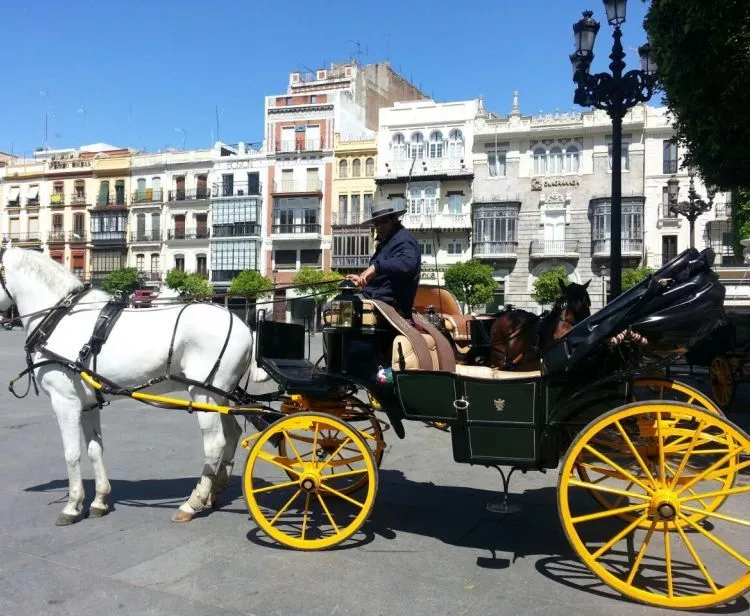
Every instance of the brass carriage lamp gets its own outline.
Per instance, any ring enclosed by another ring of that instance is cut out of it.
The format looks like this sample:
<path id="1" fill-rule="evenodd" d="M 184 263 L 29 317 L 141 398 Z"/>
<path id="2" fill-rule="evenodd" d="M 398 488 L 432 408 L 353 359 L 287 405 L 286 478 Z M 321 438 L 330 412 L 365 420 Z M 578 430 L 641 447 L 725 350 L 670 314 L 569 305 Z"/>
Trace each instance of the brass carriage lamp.
<path id="1" fill-rule="evenodd" d="M 331 325 L 335 327 L 345 328 L 360 327 L 362 320 L 363 304 L 361 299 L 356 293 L 356 286 L 351 280 L 344 280 L 337 286 L 341 293 L 333 299 L 331 306 Z"/>

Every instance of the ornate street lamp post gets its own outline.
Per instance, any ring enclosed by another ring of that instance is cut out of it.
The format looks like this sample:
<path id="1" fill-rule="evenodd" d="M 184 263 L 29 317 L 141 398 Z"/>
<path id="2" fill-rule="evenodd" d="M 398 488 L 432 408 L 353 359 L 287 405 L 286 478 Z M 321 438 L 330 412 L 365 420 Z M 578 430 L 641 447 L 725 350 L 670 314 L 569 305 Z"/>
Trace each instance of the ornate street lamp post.
<path id="1" fill-rule="evenodd" d="M 715 195 L 717 190 L 715 186 L 706 186 L 708 201 L 702 200 L 696 191 L 694 185 L 695 170 L 691 168 L 688 171 L 690 179 L 688 194 L 688 200 L 678 202 L 679 185 L 679 181 L 673 174 L 667 182 L 669 206 L 670 211 L 676 214 L 683 216 L 688 219 L 690 227 L 690 246 L 692 249 L 695 245 L 694 228 L 696 219 L 702 214 L 711 209 Z"/>
<path id="2" fill-rule="evenodd" d="M 591 106 L 606 111 L 610 117 L 613 125 L 610 243 L 611 298 L 617 297 L 622 291 L 621 222 L 622 191 L 621 186 L 622 122 L 625 113 L 637 104 L 648 101 L 651 97 L 656 83 L 656 67 L 650 56 L 650 47 L 648 43 L 640 47 L 641 69 L 629 71 L 623 75 L 625 54 L 621 42 L 622 33 L 620 27 L 625 21 L 627 0 L 604 0 L 608 23 L 614 27 L 612 52 L 609 57 L 612 61 L 609 66 L 611 73 L 590 74 L 589 70 L 594 57 L 593 48 L 600 25 L 594 20 L 592 11 L 583 11 L 583 18 L 573 26 L 576 51 L 570 56 L 573 72 L 573 80 L 576 85 L 574 103 L 584 107 Z"/>

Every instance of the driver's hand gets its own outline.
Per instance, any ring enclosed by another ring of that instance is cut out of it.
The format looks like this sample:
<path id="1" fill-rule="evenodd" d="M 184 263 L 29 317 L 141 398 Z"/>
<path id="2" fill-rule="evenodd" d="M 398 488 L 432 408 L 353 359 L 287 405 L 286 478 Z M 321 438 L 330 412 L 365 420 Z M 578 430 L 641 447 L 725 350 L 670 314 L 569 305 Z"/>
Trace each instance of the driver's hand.
<path id="1" fill-rule="evenodd" d="M 371 279 L 375 276 L 375 269 L 373 266 L 369 266 L 368 268 L 361 273 L 359 277 L 361 286 L 366 286 Z"/>
<path id="2" fill-rule="evenodd" d="M 346 279 L 351 281 L 355 283 L 355 285 L 360 286 L 361 282 L 360 280 L 360 276 L 355 274 L 347 274 Z"/>

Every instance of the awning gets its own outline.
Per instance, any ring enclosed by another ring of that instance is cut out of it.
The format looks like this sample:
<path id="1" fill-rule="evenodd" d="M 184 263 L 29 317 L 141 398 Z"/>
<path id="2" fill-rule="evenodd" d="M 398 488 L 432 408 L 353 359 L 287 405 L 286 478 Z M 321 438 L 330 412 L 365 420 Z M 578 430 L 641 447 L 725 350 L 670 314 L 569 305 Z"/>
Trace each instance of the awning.
<path id="1" fill-rule="evenodd" d="M 32 200 L 38 198 L 39 187 L 38 185 L 34 185 L 29 188 L 29 189 L 27 198 Z"/>
<path id="2" fill-rule="evenodd" d="M 12 187 L 10 190 L 8 198 L 10 202 L 14 202 L 18 200 L 19 198 L 20 188 L 16 187 Z"/>

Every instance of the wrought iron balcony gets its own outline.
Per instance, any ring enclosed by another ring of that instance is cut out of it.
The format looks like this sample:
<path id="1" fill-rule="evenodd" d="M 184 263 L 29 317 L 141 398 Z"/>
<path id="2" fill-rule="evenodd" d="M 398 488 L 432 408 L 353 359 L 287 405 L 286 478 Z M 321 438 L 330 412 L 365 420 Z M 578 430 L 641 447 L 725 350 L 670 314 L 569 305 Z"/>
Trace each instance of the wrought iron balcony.
<path id="1" fill-rule="evenodd" d="M 232 184 L 216 183 L 213 184 L 211 197 L 216 198 L 229 197 L 260 196 L 262 193 L 262 182 L 241 182 Z"/>
<path id="2" fill-rule="evenodd" d="M 65 243 L 67 239 L 67 233 L 61 229 L 54 229 L 48 233 L 48 243 Z"/>
<path id="3" fill-rule="evenodd" d="M 272 227 L 272 234 L 321 234 L 321 224 L 274 224 Z"/>
<path id="4" fill-rule="evenodd" d="M 322 193 L 322 182 L 318 179 L 308 179 L 306 180 L 278 180 L 274 182 L 274 194 L 311 193 Z"/>
<path id="5" fill-rule="evenodd" d="M 411 229 L 472 229 L 471 215 L 467 213 L 455 214 L 448 214 L 406 214 L 403 219 L 403 223 L 406 228 Z"/>
<path id="6" fill-rule="evenodd" d="M 321 139 L 298 139 L 294 140 L 277 140 L 275 143 L 275 151 L 278 153 L 286 153 L 309 152 L 322 150 L 324 145 Z"/>
<path id="7" fill-rule="evenodd" d="M 579 253 L 579 240 L 544 240 L 540 241 L 532 241 L 530 248 L 530 256 L 533 258 L 562 257 L 571 256 L 578 257 Z"/>
<path id="8" fill-rule="evenodd" d="M 164 191 L 161 189 L 146 188 L 148 189 L 140 189 L 133 192 L 131 196 L 131 204 L 135 205 L 138 204 L 161 203 L 163 200 Z"/>
<path id="9" fill-rule="evenodd" d="M 167 230 L 167 240 L 184 240 L 207 239 L 210 237 L 210 232 L 208 227 L 204 228 L 172 229 Z"/>
<path id="10" fill-rule="evenodd" d="M 169 190 L 169 201 L 187 201 L 204 200 L 210 198 L 210 189 L 207 187 L 188 190 L 184 189 Z"/>
<path id="11" fill-rule="evenodd" d="M 130 241 L 135 243 L 140 242 L 153 243 L 157 243 L 161 242 L 162 235 L 160 230 L 148 231 L 140 231 L 132 232 L 130 237 Z"/>
<path id="12" fill-rule="evenodd" d="M 516 258 L 518 243 L 517 241 L 475 241 L 472 245 L 473 256 L 487 258 Z"/>
<path id="13" fill-rule="evenodd" d="M 97 194 L 96 205 L 97 208 L 104 207 L 127 207 L 127 201 L 126 196 L 124 192 L 117 192 L 110 194 Z"/>
<path id="14" fill-rule="evenodd" d="M 16 233 L 14 232 L 3 235 L 4 242 L 10 241 L 14 243 L 41 243 L 41 236 L 39 232 Z"/>
<path id="15" fill-rule="evenodd" d="M 423 158 L 414 160 L 410 158 L 385 161 L 385 175 L 380 175 L 381 179 L 409 177 L 411 170 L 411 177 L 416 178 L 422 176 L 451 176 L 464 177 L 473 175 L 467 164 L 467 159 L 463 156 L 455 157 Z"/>
<path id="16" fill-rule="evenodd" d="M 26 202 L 26 208 L 35 209 L 40 207 L 40 202 L 38 198 L 34 198 L 36 199 L 27 199 Z"/>
<path id="17" fill-rule="evenodd" d="M 65 197 L 63 193 L 53 193 L 50 197 L 50 207 L 61 207 L 65 205 Z"/>
<path id="18" fill-rule="evenodd" d="M 332 267 L 335 268 L 345 269 L 350 268 L 365 268 L 369 265 L 370 255 L 347 255 L 343 256 L 339 255 L 332 255 Z"/>
<path id="19" fill-rule="evenodd" d="M 70 200 L 70 205 L 87 205 L 87 200 L 86 193 L 84 192 L 80 193 L 76 192 L 71 195 Z"/>
<path id="20" fill-rule="evenodd" d="M 731 203 L 725 203 L 721 204 L 716 204 L 713 209 L 715 218 L 717 220 L 723 220 L 730 219 L 732 215 L 732 210 Z"/>
<path id="21" fill-rule="evenodd" d="M 260 235 L 260 224 L 255 222 L 241 222 L 224 225 L 213 225 L 211 236 L 214 238 L 243 237 Z"/>
<path id="22" fill-rule="evenodd" d="M 346 226 L 359 225 L 371 217 L 371 210 L 368 209 L 363 213 L 356 211 L 333 212 L 331 216 L 332 218 L 332 225 L 337 226 Z"/>
<path id="23" fill-rule="evenodd" d="M 91 239 L 93 243 L 109 243 L 124 244 L 126 243 L 127 235 L 126 231 L 91 231 Z"/>
<path id="24" fill-rule="evenodd" d="M 144 270 L 139 270 L 138 274 L 141 280 L 145 282 L 160 282 L 162 279 L 162 272 L 158 270 L 152 270 L 148 271 Z"/>
<path id="25" fill-rule="evenodd" d="M 75 230 L 68 233 L 68 241 L 72 243 L 86 243 L 88 239 L 86 232 L 79 230 Z"/>
<path id="26" fill-rule="evenodd" d="M 643 249 L 643 239 L 621 239 L 621 255 L 631 257 L 641 257 Z M 592 240 L 593 255 L 597 257 L 604 257 L 609 258 L 611 250 L 611 241 L 608 237 L 607 239 L 596 239 Z"/>

